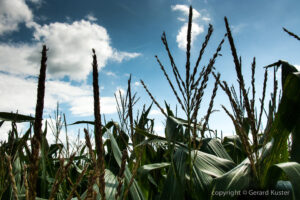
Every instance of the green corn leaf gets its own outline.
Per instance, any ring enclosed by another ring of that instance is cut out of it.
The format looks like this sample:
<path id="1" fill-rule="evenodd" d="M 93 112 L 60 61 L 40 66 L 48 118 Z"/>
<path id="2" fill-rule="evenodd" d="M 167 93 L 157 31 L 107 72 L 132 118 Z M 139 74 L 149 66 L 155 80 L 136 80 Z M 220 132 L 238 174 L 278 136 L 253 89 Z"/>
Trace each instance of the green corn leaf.
<path id="1" fill-rule="evenodd" d="M 212 197 L 211 195 L 212 200 L 221 199 L 235 199 L 239 196 L 224 195 L 226 196 L 218 195 L 220 192 L 241 191 L 241 190 L 249 187 L 251 180 L 251 170 L 250 163 L 248 159 L 245 159 L 244 161 L 237 166 L 226 173 L 222 176 L 218 178 L 213 181 L 214 187 L 212 193 Z"/>
<path id="2" fill-rule="evenodd" d="M 117 191 L 117 188 L 119 183 L 116 176 L 109 170 L 107 169 L 105 169 L 105 195 L 107 200 L 115 200 L 115 196 Z M 93 189 L 97 194 L 96 200 L 97 199 L 101 200 L 101 195 L 97 184 L 95 184 L 93 185 Z M 87 191 L 85 191 L 81 196 L 80 198 L 83 199 L 85 199 L 87 194 Z M 72 198 L 72 200 L 76 200 L 79 198 Z"/>
<path id="3" fill-rule="evenodd" d="M 214 177 L 219 177 L 221 176 L 231 169 L 237 165 L 233 162 L 233 161 L 218 157 L 214 155 L 199 151 L 193 151 L 191 152 L 192 158 L 196 158 L 195 159 L 194 165 L 202 172 Z"/>
<path id="4" fill-rule="evenodd" d="M 200 150 L 204 152 L 212 154 L 218 156 L 218 157 L 233 161 L 231 157 L 229 155 L 226 150 L 221 143 L 219 139 L 213 138 L 205 138 L 203 139 L 202 140 L 202 145 Z"/>
<path id="5" fill-rule="evenodd" d="M 300 199 L 300 189 L 299 191 L 300 185 L 300 164 L 296 162 L 284 162 L 286 163 L 282 163 L 276 164 L 269 168 L 269 170 L 267 176 L 267 180 L 268 186 L 274 186 L 278 183 L 277 182 L 281 176 L 282 173 L 284 173 L 290 182 L 292 186 L 293 190 L 293 199 L 295 200 Z"/>
<path id="6" fill-rule="evenodd" d="M 170 163 L 166 162 L 161 162 L 163 163 L 156 163 L 144 165 L 139 168 L 138 171 L 139 174 L 144 175 L 148 173 L 153 170 L 160 169 L 170 166 Z"/>
<path id="7" fill-rule="evenodd" d="M 120 168 L 121 166 L 122 158 L 122 154 L 114 137 L 112 133 L 107 129 L 107 132 L 111 142 L 111 145 L 114 157 Z M 143 195 L 142 191 L 139 186 L 137 182 L 134 179 L 134 181 L 131 187 L 130 186 L 130 191 L 132 199 L 137 200 L 141 200 L 145 199 Z M 128 167 L 126 165 L 125 170 L 125 178 L 127 183 L 129 183 L 130 179 L 131 179 L 132 175 Z"/>
<path id="8" fill-rule="evenodd" d="M 72 125 L 85 124 L 89 124 L 94 125 L 95 124 L 94 121 L 77 121 L 71 124 L 68 125 Z"/>
<path id="9" fill-rule="evenodd" d="M 14 113 L 4 112 L 0 112 L 0 120 L 7 121 L 11 121 L 19 123 L 22 122 L 34 122 L 34 120 L 35 118 L 30 116 Z"/>
<path id="10" fill-rule="evenodd" d="M 296 74 L 290 73 L 285 82 L 283 94 L 276 116 L 267 139 L 266 142 L 274 138 L 274 146 L 268 157 L 263 161 L 262 168 L 263 172 L 262 177 L 262 185 L 265 185 L 265 181 L 266 175 L 268 168 L 277 163 L 284 162 L 288 160 L 287 144 L 287 140 L 291 132 L 295 129 L 300 118 L 300 73 L 294 73 Z M 294 137 L 299 137 L 299 132 L 296 131 Z"/>
<path id="11" fill-rule="evenodd" d="M 171 199 L 179 200 L 184 199 L 184 195 L 186 187 L 185 181 L 185 177 L 187 164 L 188 155 L 186 151 L 184 149 L 180 148 L 179 147 L 174 154 L 173 161 L 172 159 L 173 164 L 169 168 L 167 178 L 164 184 L 164 185 L 160 199 L 168 199 L 173 200 Z"/>

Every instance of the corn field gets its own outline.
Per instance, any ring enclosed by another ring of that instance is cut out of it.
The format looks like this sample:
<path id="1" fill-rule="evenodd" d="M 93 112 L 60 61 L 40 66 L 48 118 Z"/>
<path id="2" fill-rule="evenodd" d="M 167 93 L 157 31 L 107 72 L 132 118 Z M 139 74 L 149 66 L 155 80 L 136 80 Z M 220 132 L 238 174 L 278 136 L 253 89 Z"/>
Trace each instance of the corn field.
<path id="1" fill-rule="evenodd" d="M 208 63 L 201 70 L 199 66 L 213 31 L 213 26 L 209 25 L 206 36 L 195 64 L 191 63 L 192 6 L 190 7 L 187 37 L 185 74 L 180 73 L 168 45 L 166 34 L 163 32 L 161 39 L 169 58 L 172 73 L 168 73 L 158 56 L 155 57 L 177 101 L 178 108 L 182 110 L 185 116 L 180 119 L 165 101 L 164 105 L 156 100 L 144 81 L 140 81 L 153 103 L 140 109 L 138 114 L 132 111 L 138 100 L 136 93 L 132 93 L 131 78 L 129 78 L 127 92 L 123 94 L 115 94 L 119 121 L 103 122 L 100 105 L 101 97 L 99 92 L 97 53 L 93 48 L 92 56 L 94 107 L 94 121 L 78 121 L 71 124 L 66 124 L 66 116 L 60 115 L 58 105 L 53 125 L 48 122 L 42 129 L 47 64 L 47 46 L 43 45 L 39 78 L 37 89 L 37 98 L 35 116 L 24 115 L 16 113 L 0 112 L 0 127 L 5 123 L 11 123 L 11 129 L 8 133 L 8 140 L 0 143 L 0 199 L 24 199 L 29 200 L 60 199 L 117 199 L 143 200 L 148 199 L 213 199 L 300 199 L 300 75 L 296 68 L 285 61 L 280 60 L 265 67 L 264 81 L 262 87 L 262 94 L 256 94 L 255 74 L 256 62 L 254 57 L 251 67 L 251 84 L 247 87 L 242 72 L 242 62 L 238 55 L 227 18 L 225 17 L 226 32 Z M 215 98 L 218 90 L 224 90 L 232 108 L 221 106 L 231 120 L 235 129 L 235 135 L 223 137 L 209 129 L 208 123 L 213 110 Z M 214 64 L 220 53 L 223 43 L 229 41 L 238 88 L 229 85 L 215 69 Z M 71 148 L 67 137 L 65 145 L 58 138 L 61 129 L 75 124 L 88 124 L 92 129 L 84 129 L 85 143 Z M 148 117 L 153 106 L 158 107 L 165 118 L 164 136 L 159 136 L 154 133 L 154 121 Z M 199 116 L 204 91 L 212 94 L 205 116 Z M 270 73 L 274 73 L 273 88 L 271 94 L 266 94 L 266 85 Z M 55 144 L 50 144 L 47 139 L 47 133 L 50 127 L 57 137 Z M 279 96 L 278 82 L 275 75 L 278 68 L 281 68 L 282 95 Z M 21 122 L 29 125 L 28 130 L 23 134 L 18 133 L 17 126 Z M 213 79 L 215 83 L 212 91 L 207 91 L 208 79 Z M 263 115 L 268 119 L 263 130 L 261 127 Z M 300 41 L 297 35 L 285 29 L 286 33 Z M 266 95 L 271 95 L 270 101 L 265 103 Z M 255 102 L 256 96 L 260 96 L 260 102 Z"/>

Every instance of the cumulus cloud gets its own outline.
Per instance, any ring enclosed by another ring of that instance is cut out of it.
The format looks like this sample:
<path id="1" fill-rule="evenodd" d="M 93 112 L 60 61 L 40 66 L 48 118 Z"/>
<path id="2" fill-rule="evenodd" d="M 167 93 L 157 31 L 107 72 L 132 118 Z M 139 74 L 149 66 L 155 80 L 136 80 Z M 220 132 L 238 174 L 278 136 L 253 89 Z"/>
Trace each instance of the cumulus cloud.
<path id="1" fill-rule="evenodd" d="M 89 21 L 94 22 L 98 20 L 92 13 L 90 13 L 84 17 Z"/>
<path id="2" fill-rule="evenodd" d="M 108 76 L 117 77 L 117 76 L 114 72 L 108 71 L 104 73 Z"/>
<path id="3" fill-rule="evenodd" d="M 207 16 L 201 18 L 202 20 L 207 22 L 211 21 L 211 18 Z"/>
<path id="4" fill-rule="evenodd" d="M 185 5 L 182 5 L 178 4 L 176 5 L 172 5 L 171 8 L 173 11 L 181 11 L 185 16 L 189 16 L 189 6 Z M 197 10 L 193 8 L 193 20 L 194 20 L 200 17 L 201 15 Z M 180 18 L 183 19 L 185 18 Z"/>
<path id="5" fill-rule="evenodd" d="M 93 114 L 93 96 L 80 96 L 70 102 L 71 107 L 70 110 L 73 113 L 71 114 L 82 116 L 92 116 Z M 113 97 L 101 97 L 100 100 L 100 109 L 102 114 L 112 114 L 116 112 L 116 105 L 115 98 Z"/>
<path id="6" fill-rule="evenodd" d="M 17 74 L 32 75 L 36 75 L 39 69 L 40 53 L 42 44 L 46 44 L 49 49 L 48 54 L 48 73 L 50 78 L 62 78 L 67 76 L 72 80 L 81 81 L 86 79 L 91 70 L 92 54 L 91 49 L 94 48 L 97 54 L 99 71 L 105 66 L 108 60 L 119 62 L 140 56 L 139 53 L 122 52 L 117 50 L 111 46 L 109 35 L 104 27 L 86 20 L 82 20 L 71 23 L 61 23 L 57 22 L 41 26 L 34 24 L 35 28 L 34 35 L 36 42 L 35 44 L 0 44 L 0 58 L 1 62 L 0 67 L 0 71 L 4 71 Z"/>
<path id="7" fill-rule="evenodd" d="M 123 60 L 127 60 L 135 58 L 142 55 L 140 54 L 142 53 L 135 53 L 137 52 L 132 53 L 126 52 L 121 52 L 115 51 L 112 57 L 112 59 L 118 62 L 122 62 Z"/>
<path id="8" fill-rule="evenodd" d="M 0 142 L 3 141 L 7 141 L 8 139 L 8 134 L 10 130 L 12 130 L 11 122 L 4 122 L 0 128 Z M 17 132 L 20 133 L 22 132 L 23 133 L 29 129 L 23 124 L 25 123 L 17 123 Z"/>
<path id="9" fill-rule="evenodd" d="M 0 58 L 1 62 L 0 67 L 0 71 L 3 71 L 15 74 L 24 75 L 35 75 L 38 73 L 38 69 L 39 65 L 38 59 L 40 59 L 40 55 L 41 47 L 39 49 L 37 45 L 21 44 L 0 44 Z"/>
<path id="10" fill-rule="evenodd" d="M 38 4 L 42 3 L 42 0 L 29 0 L 30 2 Z"/>
<path id="11" fill-rule="evenodd" d="M 0 35 L 14 31 L 18 30 L 18 27 L 20 23 L 28 23 L 32 22 L 33 16 L 33 15 L 31 11 L 27 5 L 26 6 L 25 0 L 1 0 L 0 3 Z"/>
<path id="12" fill-rule="evenodd" d="M 152 109 L 149 114 L 150 115 L 163 115 L 160 110 L 158 110 Z"/>
<path id="13" fill-rule="evenodd" d="M 154 132 L 158 135 L 162 137 L 166 136 L 165 135 L 164 130 L 165 132 L 165 126 L 162 124 L 158 124 L 160 125 L 155 124 L 154 127 Z"/>
<path id="14" fill-rule="evenodd" d="M 178 4 L 176 5 L 172 5 L 171 8 L 174 11 L 179 11 L 183 13 L 184 17 L 178 17 L 177 19 L 182 22 L 184 22 L 184 23 L 179 30 L 176 39 L 178 46 L 180 49 L 185 50 L 187 41 L 186 40 L 188 23 L 187 22 L 187 17 L 189 14 L 189 6 L 185 5 Z M 210 17 L 206 14 L 205 15 L 193 8 L 193 16 L 191 44 L 193 45 L 193 43 L 199 34 L 203 33 L 204 29 L 203 22 L 206 23 L 210 21 Z M 205 10 L 201 10 L 204 12 L 205 14 Z"/>
<path id="15" fill-rule="evenodd" d="M 177 40 L 178 46 L 179 48 L 185 50 L 186 48 L 187 40 L 186 42 L 187 32 L 188 25 L 186 22 L 181 28 L 178 33 L 176 37 L 176 42 Z M 191 40 L 191 44 L 192 46 L 195 40 L 198 35 L 204 32 L 204 28 L 203 25 L 199 25 L 196 23 L 192 23 L 192 29 Z"/>
<path id="16" fill-rule="evenodd" d="M 70 106 L 70 110 L 73 115 L 82 116 L 89 116 L 93 115 L 93 100 L 92 87 L 88 85 L 74 86 L 67 82 L 55 80 L 51 80 L 46 82 L 45 103 L 45 112 L 48 113 L 55 109 L 56 103 L 58 100 L 61 103 L 66 103 Z M 18 111 L 20 113 L 29 115 L 30 114 L 34 114 L 35 105 L 36 101 L 36 95 L 37 79 L 31 78 L 23 79 L 25 78 L 13 75 L 0 73 L 0 80 L 1 78 L 0 86 L 1 90 L 0 91 L 1 98 L 0 99 L 1 111 L 10 112 L 14 112 Z M 116 112 L 115 105 L 115 101 L 113 97 L 101 97 L 101 113 L 106 114 L 110 114 Z"/>
<path id="17" fill-rule="evenodd" d="M 119 98 L 121 93 L 122 96 L 126 95 L 126 91 L 121 87 L 120 86 L 118 87 L 117 88 L 114 94 L 117 96 L 118 101 L 121 99 Z"/>
<path id="18" fill-rule="evenodd" d="M 34 114 L 34 110 L 36 89 L 36 81 L 33 79 L 29 79 L 27 80 L 20 77 L 0 73 L 0 94 L 1 98 L 0 99 L 1 111 L 9 112 L 13 111 L 14 112 L 18 111 L 19 113 Z"/>
<path id="19" fill-rule="evenodd" d="M 73 115 L 82 116 L 88 116 L 93 115 L 93 96 L 91 86 L 85 84 L 85 82 L 92 69 L 91 65 L 92 61 L 92 48 L 96 49 L 99 71 L 103 68 L 108 61 L 122 62 L 142 55 L 134 52 L 132 53 L 118 50 L 112 47 L 110 37 L 107 31 L 104 27 L 93 22 L 97 19 L 92 15 L 87 15 L 85 20 L 70 22 L 55 22 L 48 24 L 40 25 L 33 21 L 33 14 L 25 2 L 25 0 L 0 0 L 0 35 L 18 30 L 19 23 L 25 23 L 27 27 L 33 29 L 33 36 L 34 41 L 31 43 L 0 43 L 0 97 L 1 111 L 12 112 L 16 112 L 33 115 L 36 101 L 37 79 L 39 71 L 42 45 L 46 44 L 49 49 L 48 53 L 47 68 L 47 76 L 45 100 L 45 114 L 52 112 L 56 105 L 57 101 L 67 106 Z M 115 100 L 114 97 L 101 97 L 101 113 L 106 114 L 110 114 L 116 112 Z M 76 86 L 69 82 L 61 81 L 61 78 L 68 76 L 70 80 L 79 81 L 80 84 Z M 43 0 L 29 0 L 33 3 L 41 3 Z M 114 72 L 107 72 L 107 75 L 115 76 Z M 122 93 L 126 92 L 120 88 Z"/>
<path id="20" fill-rule="evenodd" d="M 139 53 L 119 52 L 110 45 L 110 38 L 105 28 L 97 24 L 84 20 L 80 21 L 76 21 L 71 24 L 58 22 L 43 26 L 35 31 L 34 35 L 35 39 L 48 45 L 50 49 L 49 54 L 49 73 L 56 77 L 61 77 L 68 76 L 74 80 L 84 80 L 91 71 L 91 49 L 95 48 L 98 58 L 98 63 L 99 69 L 104 67 L 109 59 L 119 62 L 139 56 Z"/>

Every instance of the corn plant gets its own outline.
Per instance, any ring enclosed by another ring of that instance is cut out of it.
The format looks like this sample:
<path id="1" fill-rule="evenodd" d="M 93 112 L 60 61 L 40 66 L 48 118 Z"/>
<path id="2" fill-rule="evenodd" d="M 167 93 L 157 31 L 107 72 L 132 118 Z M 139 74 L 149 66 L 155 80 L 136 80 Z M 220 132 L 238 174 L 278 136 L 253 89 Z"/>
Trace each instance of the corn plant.
<path id="1" fill-rule="evenodd" d="M 254 57 L 251 68 L 251 83 L 250 90 L 247 89 L 242 71 L 242 62 L 237 53 L 227 18 L 225 18 L 226 34 L 219 44 L 209 63 L 200 70 L 198 69 L 206 47 L 213 31 L 213 27 L 209 25 L 207 34 L 201 48 L 195 66 L 191 68 L 191 51 L 192 7 L 190 8 L 187 38 L 186 60 L 184 77 L 177 66 L 169 48 L 165 32 L 161 38 L 170 60 L 171 69 L 175 82 L 171 78 L 158 56 L 155 57 L 175 96 L 179 106 L 185 114 L 184 118 L 178 117 L 172 110 L 169 104 L 165 102 L 166 110 L 158 103 L 143 81 L 140 81 L 155 105 L 159 108 L 167 120 L 163 136 L 156 135 L 153 130 L 154 120 L 148 116 L 153 105 L 145 106 L 134 114 L 134 108 L 138 99 L 131 89 L 131 75 L 127 83 L 127 91 L 125 97 L 120 93 L 115 95 L 116 99 L 119 122 L 113 120 L 103 123 L 100 106 L 100 99 L 98 80 L 98 68 L 96 52 L 92 50 L 94 109 L 94 121 L 78 121 L 71 124 L 90 124 L 93 128 L 84 128 L 85 144 L 73 146 L 72 151 L 68 142 L 66 117 L 57 109 L 49 125 L 56 138 L 55 143 L 51 145 L 47 139 L 48 122 L 42 130 L 42 122 L 46 75 L 47 47 L 43 46 L 37 96 L 36 113 L 34 117 L 15 113 L 0 112 L 0 128 L 5 123 L 10 123 L 12 128 L 8 133 L 8 140 L 0 143 L 0 154 L 2 158 L 0 165 L 0 199 L 115 199 L 131 199 L 135 200 L 158 199 L 249 199 L 252 195 L 240 191 L 283 191 L 288 193 L 283 199 L 299 199 L 300 177 L 299 151 L 300 97 L 300 76 L 295 67 L 281 60 L 265 67 L 263 91 L 257 110 L 255 81 L 256 61 Z M 212 137 L 208 124 L 213 108 L 219 86 L 228 97 L 232 110 L 223 106 L 224 110 L 231 119 L 235 128 L 235 136 Z M 222 81 L 221 76 L 213 67 L 227 36 L 229 42 L 238 82 L 238 90 L 226 81 Z M 211 73 L 216 80 L 206 114 L 200 121 L 198 114 Z M 273 86 L 269 105 L 265 106 L 268 73 L 272 67 L 274 71 Z M 275 72 L 280 66 L 282 70 L 282 96 L 278 99 L 278 83 Z M 65 127 L 67 144 L 63 144 L 59 138 L 59 132 Z M 28 130 L 24 133 L 18 132 L 18 123 L 28 123 Z M 263 131 L 261 127 L 264 112 L 268 121 Z M 299 40 L 296 34 L 284 29 L 290 35 Z M 292 138 L 290 150 L 287 143 L 291 134 Z M 265 199 L 271 199 L 276 196 L 264 196 Z M 218 195 L 222 191 L 224 195 Z"/>

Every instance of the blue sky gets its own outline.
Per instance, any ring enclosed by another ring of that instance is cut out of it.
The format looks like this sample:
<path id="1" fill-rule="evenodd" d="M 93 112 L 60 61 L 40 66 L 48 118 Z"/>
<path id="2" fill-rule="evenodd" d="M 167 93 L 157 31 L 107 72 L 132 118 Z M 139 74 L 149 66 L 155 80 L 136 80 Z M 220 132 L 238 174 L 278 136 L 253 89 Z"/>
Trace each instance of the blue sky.
<path id="1" fill-rule="evenodd" d="M 300 33 L 300 2 L 296 0 L 251 0 L 246 1 L 226 0 L 191 0 L 171 1 L 155 0 L 149 1 L 127 0 L 88 0 L 84 1 L 74 0 L 25 0 L 0 0 L 0 106 L 0 111 L 15 112 L 26 114 L 34 114 L 37 76 L 39 68 L 41 45 L 45 44 L 49 47 L 45 111 L 45 120 L 54 112 L 57 100 L 61 105 L 62 111 L 67 114 L 67 119 L 70 123 L 79 120 L 93 120 L 92 106 L 91 69 L 91 49 L 96 48 L 100 70 L 101 104 L 102 108 L 101 112 L 106 115 L 106 119 L 117 119 L 115 106 L 114 93 L 119 90 L 126 90 L 128 75 L 132 74 L 133 88 L 141 99 L 136 108 L 141 108 L 143 104 L 150 105 L 151 101 L 139 83 L 141 78 L 162 106 L 165 99 L 174 110 L 176 101 L 154 57 L 157 54 L 167 69 L 171 73 L 168 59 L 160 38 L 165 30 L 170 48 L 181 73 L 185 73 L 185 35 L 189 4 L 193 6 L 194 10 L 192 56 L 192 65 L 194 64 L 210 23 L 214 26 L 214 32 L 206 50 L 204 57 L 200 66 L 206 65 L 215 51 L 225 32 L 224 16 L 227 16 L 232 29 L 238 53 L 243 58 L 243 70 L 248 86 L 252 59 L 256 56 L 257 66 L 256 80 L 257 84 L 257 103 L 261 93 L 263 78 L 263 67 L 280 59 L 285 60 L 295 65 L 300 65 L 299 51 L 300 47 L 296 40 L 287 35 L 282 29 L 282 26 L 295 33 Z M 213 114 L 209 123 L 211 128 L 229 134 L 233 133 L 232 123 L 221 108 L 221 104 L 229 106 L 228 100 L 225 94 L 219 89 L 216 99 L 214 108 L 221 111 Z M 236 82 L 235 72 L 228 41 L 225 41 L 221 52 L 222 56 L 217 59 L 215 66 L 217 71 L 221 73 L 221 79 L 231 84 Z M 157 119 L 156 124 L 156 132 L 162 135 L 164 119 L 154 105 L 150 116 Z M 208 105 L 214 82 L 211 77 L 200 110 L 203 117 Z M 9 126 L 0 128 L 0 132 L 5 132 Z M 80 127 L 72 127 L 73 134 Z"/>

